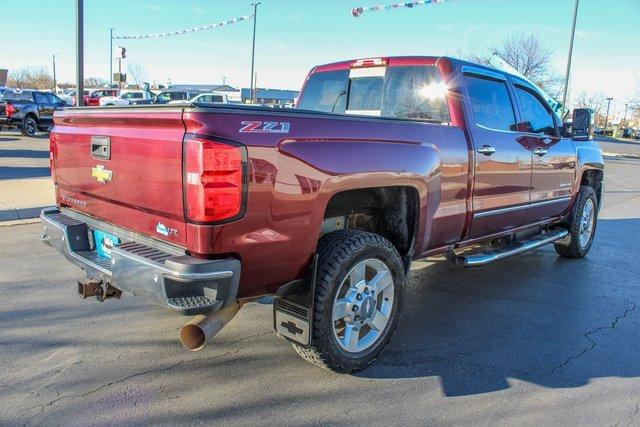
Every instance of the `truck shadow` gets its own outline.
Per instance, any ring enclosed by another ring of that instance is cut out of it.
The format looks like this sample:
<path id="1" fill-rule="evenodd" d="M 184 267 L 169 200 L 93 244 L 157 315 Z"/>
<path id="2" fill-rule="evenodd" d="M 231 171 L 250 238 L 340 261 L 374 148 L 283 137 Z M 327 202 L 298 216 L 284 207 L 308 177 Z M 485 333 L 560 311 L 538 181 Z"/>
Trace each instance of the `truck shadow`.
<path id="1" fill-rule="evenodd" d="M 597 377 L 640 377 L 640 336 L 637 325 L 639 297 L 640 269 L 632 257 L 624 257 L 625 253 L 640 253 L 640 244 L 634 236 L 640 235 L 640 219 L 600 220 L 598 236 L 588 257 L 582 260 L 559 259 L 551 246 L 478 269 L 460 269 L 445 261 L 439 261 L 425 269 L 412 271 L 406 297 L 403 317 L 393 342 L 374 365 L 357 375 L 366 378 L 411 378 L 439 376 L 445 396 L 462 396 L 508 389 L 510 380 L 522 380 L 549 387 L 578 387 Z"/>
<path id="2" fill-rule="evenodd" d="M 0 166 L 0 179 L 16 179 L 31 178 L 50 177 L 50 167 L 18 167 Z"/>
<path id="3" fill-rule="evenodd" d="M 49 151 L 38 150 L 12 149 L 0 149 L 0 157 L 13 158 L 49 158 Z"/>

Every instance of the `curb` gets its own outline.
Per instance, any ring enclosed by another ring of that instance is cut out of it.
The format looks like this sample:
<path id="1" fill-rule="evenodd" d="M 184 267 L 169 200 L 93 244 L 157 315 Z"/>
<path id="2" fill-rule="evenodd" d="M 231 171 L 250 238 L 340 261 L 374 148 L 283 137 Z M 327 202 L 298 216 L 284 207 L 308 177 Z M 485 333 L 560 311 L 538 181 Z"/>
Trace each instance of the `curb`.
<path id="1" fill-rule="evenodd" d="M 628 153 L 621 153 L 607 152 L 603 152 L 603 157 L 623 158 L 634 159 L 640 159 L 640 155 L 636 154 Z"/>
<path id="2" fill-rule="evenodd" d="M 0 222 L 31 219 L 39 217 L 42 209 L 43 209 L 49 206 L 43 206 L 41 207 L 16 208 L 0 210 Z"/>

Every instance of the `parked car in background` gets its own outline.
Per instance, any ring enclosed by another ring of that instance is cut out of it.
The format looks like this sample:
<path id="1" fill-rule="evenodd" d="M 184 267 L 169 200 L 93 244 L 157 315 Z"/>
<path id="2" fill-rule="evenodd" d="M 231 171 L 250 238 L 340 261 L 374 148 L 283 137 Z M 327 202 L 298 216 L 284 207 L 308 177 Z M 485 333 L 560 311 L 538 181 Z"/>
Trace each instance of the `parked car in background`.
<path id="1" fill-rule="evenodd" d="M 153 104 L 166 104 L 172 101 L 179 101 L 184 102 L 195 97 L 202 92 L 197 91 L 187 90 L 168 90 L 162 92 L 156 96 L 153 100 Z"/>
<path id="2" fill-rule="evenodd" d="M 74 99 L 73 97 L 68 90 L 57 90 L 55 94 L 62 100 L 64 101 L 67 106 L 73 106 L 74 104 Z"/>
<path id="3" fill-rule="evenodd" d="M 84 97 L 84 106 L 99 106 L 101 98 L 109 96 L 110 97 L 114 96 L 118 96 L 120 90 L 116 89 L 101 89 L 95 90 L 90 92 L 89 95 Z"/>
<path id="4" fill-rule="evenodd" d="M 202 93 L 186 101 L 179 101 L 175 100 L 169 102 L 169 104 L 184 103 L 208 103 L 227 104 L 229 103 L 229 99 L 227 94 L 219 93 Z"/>
<path id="5" fill-rule="evenodd" d="M 133 90 L 131 91 L 124 92 L 117 96 L 111 96 L 105 97 L 100 99 L 100 106 L 122 106 L 146 104 L 151 103 L 155 95 L 152 92 L 143 90 Z"/>
<path id="6" fill-rule="evenodd" d="M 7 91 L 3 92 L 0 104 L 0 126 L 5 126 L 10 128 L 15 127 L 19 128 L 23 135 L 32 137 L 39 131 L 49 131 L 53 125 L 53 112 L 65 107 L 66 103 L 54 94 L 49 92 L 30 90 L 22 90 L 20 91 Z"/>
<path id="7" fill-rule="evenodd" d="M 180 336 L 184 347 L 198 351 L 248 302 L 270 295 L 274 297 L 273 326 L 278 335 L 290 341 L 299 354 L 311 363 L 340 372 L 354 372 L 373 362 L 390 341 L 402 312 L 411 261 L 441 254 L 460 267 L 480 266 L 552 243 L 560 257 L 585 258 L 592 246 L 603 189 L 603 159 L 601 149 L 590 137 L 593 115 L 589 109 L 574 110 L 571 133 L 549 106 L 541 91 L 519 76 L 448 57 L 409 57 L 350 60 L 314 68 L 306 80 L 297 109 L 277 109 L 239 105 L 192 104 L 140 109 L 71 109 L 57 113 L 51 138 L 52 168 L 58 207 L 44 210 L 41 215 L 45 228 L 41 238 L 86 272 L 77 289 L 81 296 L 103 300 L 127 294 L 143 296 L 177 313 L 199 316 L 183 327 Z M 523 257 L 516 261 L 543 269 L 547 257 Z M 509 291 L 512 297 L 522 290 L 516 286 Z M 425 303 L 411 298 L 407 304 Z"/>

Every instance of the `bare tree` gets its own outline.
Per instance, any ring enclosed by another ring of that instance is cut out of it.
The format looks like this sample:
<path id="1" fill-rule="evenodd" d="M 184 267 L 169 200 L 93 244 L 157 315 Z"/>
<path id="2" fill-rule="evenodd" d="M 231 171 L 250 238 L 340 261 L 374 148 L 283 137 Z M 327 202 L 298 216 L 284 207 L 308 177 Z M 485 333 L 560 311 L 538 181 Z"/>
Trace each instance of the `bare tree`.
<path id="1" fill-rule="evenodd" d="M 46 69 L 34 67 L 28 67 L 16 70 L 9 73 L 8 83 L 9 85 L 17 88 L 50 89 L 53 85 L 53 79 Z"/>
<path id="2" fill-rule="evenodd" d="M 128 73 L 131 77 L 135 85 L 139 87 L 143 84 L 148 77 L 145 69 L 143 65 L 139 63 L 135 62 L 129 64 L 127 68 Z"/>
<path id="3" fill-rule="evenodd" d="M 519 72 L 556 98 L 562 93 L 563 81 L 561 74 L 552 66 L 552 51 L 539 37 L 533 34 L 514 34 L 506 37 L 499 45 L 489 48 L 486 52 L 458 53 L 461 58 L 484 65 L 489 65 L 489 59 L 495 53 Z"/>
<path id="4" fill-rule="evenodd" d="M 593 110 L 596 124 L 603 127 L 605 120 L 607 101 L 605 96 L 602 92 L 588 93 L 584 91 L 578 94 L 575 98 L 574 103 L 574 108 L 588 108 Z"/>
<path id="5" fill-rule="evenodd" d="M 107 85 L 107 81 L 101 78 L 95 77 L 88 77 L 90 78 L 85 78 L 84 83 L 85 86 L 90 87 L 102 87 L 106 85 Z"/>

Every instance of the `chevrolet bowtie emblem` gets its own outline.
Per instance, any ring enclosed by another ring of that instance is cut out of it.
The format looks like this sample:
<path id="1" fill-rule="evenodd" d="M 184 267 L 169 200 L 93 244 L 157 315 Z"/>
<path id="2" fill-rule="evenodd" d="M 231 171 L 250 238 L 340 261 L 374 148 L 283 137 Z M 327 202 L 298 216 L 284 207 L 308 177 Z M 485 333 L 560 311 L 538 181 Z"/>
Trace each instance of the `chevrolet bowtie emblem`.
<path id="1" fill-rule="evenodd" d="M 92 172 L 91 176 L 96 178 L 98 182 L 105 183 L 112 180 L 113 173 L 114 172 L 109 170 L 105 169 L 103 165 L 97 165 L 96 167 L 92 168 Z"/>

